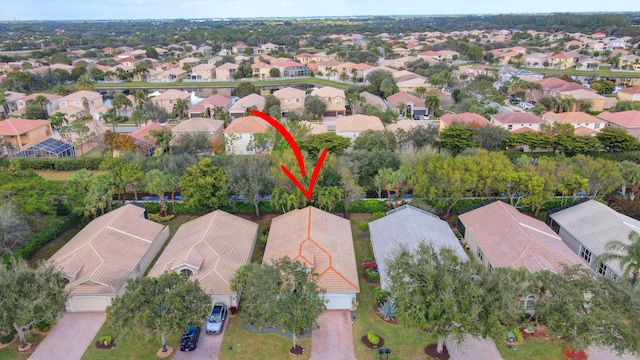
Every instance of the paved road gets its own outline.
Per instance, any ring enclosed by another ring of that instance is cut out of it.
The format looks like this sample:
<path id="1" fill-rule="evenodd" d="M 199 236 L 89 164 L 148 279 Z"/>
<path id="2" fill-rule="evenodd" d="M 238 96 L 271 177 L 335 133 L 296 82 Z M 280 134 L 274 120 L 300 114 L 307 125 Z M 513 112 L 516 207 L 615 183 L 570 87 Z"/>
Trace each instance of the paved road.
<path id="1" fill-rule="evenodd" d="M 100 313 L 65 313 L 55 326 L 38 346 L 32 355 L 28 360 L 43 360 L 62 359 L 71 360 L 80 359 L 102 325 L 105 320 L 105 312 Z"/>
<path id="2" fill-rule="evenodd" d="M 217 360 L 219 352 L 221 348 L 224 335 L 224 330 L 222 334 L 211 335 L 207 335 L 203 323 L 202 332 L 199 339 L 197 348 L 193 351 L 189 352 L 183 352 L 179 350 L 179 347 L 176 348 L 176 354 L 173 360 Z M 225 330 L 229 322 L 228 319 L 225 323 Z"/>
<path id="3" fill-rule="evenodd" d="M 311 355 L 310 360 L 355 360 L 352 327 L 351 313 L 347 310 L 328 310 L 318 320 L 319 329 L 313 330 L 311 338 Z"/>

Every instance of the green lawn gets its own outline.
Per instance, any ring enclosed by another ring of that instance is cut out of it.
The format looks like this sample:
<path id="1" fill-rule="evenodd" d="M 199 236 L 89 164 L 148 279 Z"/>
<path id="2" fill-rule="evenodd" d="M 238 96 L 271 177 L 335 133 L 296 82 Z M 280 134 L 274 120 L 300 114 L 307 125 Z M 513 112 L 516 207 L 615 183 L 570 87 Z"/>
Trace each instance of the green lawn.
<path id="1" fill-rule="evenodd" d="M 625 78 L 640 78 L 640 72 L 628 71 L 611 71 L 609 67 L 601 67 L 598 71 L 578 70 L 573 69 L 575 68 L 563 69 L 551 69 L 529 68 L 526 69 L 543 74 L 550 74 L 561 75 L 566 74 L 571 75 L 594 76 L 610 75 L 611 76 Z"/>
<path id="2" fill-rule="evenodd" d="M 45 179 L 58 182 L 63 183 L 70 179 L 74 175 L 76 171 L 61 171 L 41 170 L 37 170 L 36 173 L 41 177 Z M 103 173 L 107 171 L 97 170 L 87 170 L 95 175 Z"/>
<path id="3" fill-rule="evenodd" d="M 353 337 L 356 359 L 373 359 L 377 354 L 376 350 L 367 348 L 361 341 L 361 337 L 366 334 L 369 330 L 373 330 L 376 334 L 383 337 L 385 341 L 384 347 L 392 348 L 394 359 L 425 359 L 423 348 L 437 340 L 432 334 L 399 325 L 390 324 L 380 319 L 374 312 L 373 306 L 375 302 L 373 292 L 374 285 L 367 283 L 364 279 L 364 271 L 361 264 L 366 260 L 373 260 L 374 256 L 369 237 L 362 237 L 357 225 L 361 222 L 370 220 L 370 214 L 350 214 L 351 223 L 360 285 L 360 292 L 357 297 L 359 304 L 357 312 L 357 318 L 353 326 Z"/>
<path id="4" fill-rule="evenodd" d="M 19 340 L 16 339 L 12 344 L 4 348 L 0 349 L 0 360 L 25 360 L 29 358 L 33 353 L 37 346 L 44 338 L 44 336 L 40 334 L 31 332 L 32 333 L 26 333 L 25 336 L 27 341 L 32 343 L 33 347 L 28 351 L 24 353 L 18 353 L 17 348 L 19 344 Z"/>
<path id="5" fill-rule="evenodd" d="M 275 333 L 253 333 L 246 330 L 242 327 L 241 320 L 239 316 L 232 317 L 225 331 L 223 343 L 219 355 L 219 360 L 240 359 L 282 359 L 293 358 L 288 354 L 288 350 L 292 347 L 292 340 Z M 311 338 L 299 339 L 299 344 L 305 348 L 305 354 L 295 359 L 309 359 L 311 350 Z"/>
<path id="6" fill-rule="evenodd" d="M 185 82 L 163 83 L 137 82 L 113 83 L 104 83 L 96 84 L 96 90 L 114 88 L 196 88 L 235 87 L 242 82 L 238 81 L 228 82 L 217 81 L 213 82 Z M 252 83 L 257 86 L 264 85 L 280 85 L 306 83 L 328 86 L 344 89 L 348 89 L 352 85 L 313 77 L 308 77 L 306 78 L 296 78 L 280 80 L 269 80 L 253 81 Z"/>
<path id="7" fill-rule="evenodd" d="M 159 336 L 149 338 L 142 334 L 132 334 L 126 338 L 119 340 L 117 338 L 117 334 L 113 334 L 109 328 L 109 323 L 107 320 L 103 325 L 94 338 L 83 355 L 81 359 L 86 360 L 157 360 L 156 352 L 161 346 L 161 340 Z M 102 335 L 107 335 L 116 336 L 116 349 L 99 349 L 94 345 Z M 174 353 L 179 350 L 178 346 L 181 333 L 176 332 L 167 334 L 167 344 L 174 347 Z M 173 359 L 172 355 L 164 359 Z"/>
<path id="8" fill-rule="evenodd" d="M 549 340 L 530 337 L 523 344 L 514 346 L 510 350 L 504 342 L 495 341 L 499 351 L 505 360 L 527 360 L 531 359 L 544 360 L 561 360 L 566 359 L 562 352 L 567 346 L 563 341 L 549 341 Z"/>

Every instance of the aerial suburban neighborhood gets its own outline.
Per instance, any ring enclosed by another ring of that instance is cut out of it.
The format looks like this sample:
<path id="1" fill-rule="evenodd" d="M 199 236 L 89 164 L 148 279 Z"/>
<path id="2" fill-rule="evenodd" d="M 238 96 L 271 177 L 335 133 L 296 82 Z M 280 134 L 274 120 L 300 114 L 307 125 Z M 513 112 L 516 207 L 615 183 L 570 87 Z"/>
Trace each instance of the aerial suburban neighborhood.
<path id="1" fill-rule="evenodd" d="M 640 359 L 640 14 L 628 12 L 556 13 L 550 14 L 232 18 L 141 20 L 0 20 L 0 359 L 285 359 L 475 359 Z"/>

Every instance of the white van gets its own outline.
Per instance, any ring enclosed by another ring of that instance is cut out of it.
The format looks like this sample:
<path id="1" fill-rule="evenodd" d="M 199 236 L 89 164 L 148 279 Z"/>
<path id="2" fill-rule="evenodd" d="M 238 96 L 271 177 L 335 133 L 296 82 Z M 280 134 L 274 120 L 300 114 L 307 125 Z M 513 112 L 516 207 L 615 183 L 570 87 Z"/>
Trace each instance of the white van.
<path id="1" fill-rule="evenodd" d="M 519 105 L 522 109 L 528 110 L 533 108 L 534 106 L 533 104 L 526 102 L 520 102 Z"/>

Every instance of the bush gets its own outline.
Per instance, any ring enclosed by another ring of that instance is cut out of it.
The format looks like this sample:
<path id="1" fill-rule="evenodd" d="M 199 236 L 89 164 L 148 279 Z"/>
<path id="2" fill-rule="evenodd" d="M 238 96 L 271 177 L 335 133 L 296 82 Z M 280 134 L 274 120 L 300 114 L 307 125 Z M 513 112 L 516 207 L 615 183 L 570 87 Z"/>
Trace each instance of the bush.
<path id="1" fill-rule="evenodd" d="M 377 270 L 378 268 L 377 263 L 374 261 L 366 261 L 363 263 L 363 267 L 364 269 L 368 269 Z"/>
<path id="2" fill-rule="evenodd" d="M 367 334 L 367 338 L 369 342 L 370 343 L 374 346 L 377 346 L 379 343 L 379 337 L 372 331 L 374 330 L 370 330 Z"/>
<path id="3" fill-rule="evenodd" d="M 268 239 L 268 235 L 261 235 L 260 237 L 260 241 L 262 244 L 266 244 Z"/>
<path id="4" fill-rule="evenodd" d="M 513 330 L 513 334 L 514 333 L 516 337 L 516 341 L 519 342 L 523 342 L 523 337 L 522 332 L 518 329 L 517 328 Z"/>
<path id="5" fill-rule="evenodd" d="M 166 216 L 162 216 L 159 214 L 152 213 L 148 213 L 148 219 L 155 222 L 167 222 L 171 220 L 175 217 L 175 214 L 170 214 Z"/>
<path id="6" fill-rule="evenodd" d="M 371 221 L 373 221 L 386 216 L 386 213 L 381 211 L 377 211 L 373 213 L 371 217 Z"/>
<path id="7" fill-rule="evenodd" d="M 386 202 L 373 199 L 364 199 L 355 201 L 351 204 L 349 208 L 349 212 L 358 213 L 368 213 L 381 212 L 385 212 L 389 210 L 388 204 Z M 335 210 L 339 210 L 338 208 Z"/>
<path id="8" fill-rule="evenodd" d="M 111 344 L 112 340 L 112 337 L 107 335 L 105 335 L 100 337 L 99 341 L 101 345 L 107 345 Z"/>
<path id="9" fill-rule="evenodd" d="M 0 162 L 0 166 L 7 166 L 11 163 L 13 163 L 21 169 L 41 170 L 62 171 L 75 171 L 83 169 L 92 170 L 98 170 L 103 159 L 98 157 L 84 157 L 76 158 L 67 157 L 63 158 L 13 158 L 8 161 L 4 161 Z"/>
<path id="10" fill-rule="evenodd" d="M 50 226 L 37 233 L 30 235 L 25 245 L 19 248 L 14 253 L 14 257 L 26 259 L 28 258 L 58 236 L 63 232 L 79 225 L 82 218 L 78 215 L 74 214 L 63 219 L 55 222 Z"/>
<path id="11" fill-rule="evenodd" d="M 394 301 L 387 301 L 378 307 L 378 309 L 377 313 L 385 319 L 388 320 L 395 320 L 396 316 L 396 311 L 397 307 Z"/>
<path id="12" fill-rule="evenodd" d="M 389 294 L 385 291 L 379 286 L 377 286 L 373 289 L 374 295 L 374 297 L 377 303 L 382 303 L 386 302 L 387 299 Z"/>
<path id="13" fill-rule="evenodd" d="M 43 333 L 47 333 L 51 328 L 52 324 L 51 324 L 47 322 L 43 322 L 39 323 L 35 323 L 33 327 L 37 330 Z"/>
<path id="14" fill-rule="evenodd" d="M 378 281 L 380 280 L 380 276 L 379 273 L 375 272 L 373 272 L 373 270 L 369 268 L 368 268 L 366 269 L 365 270 L 365 276 L 368 280 L 373 281 Z"/>
<path id="15" fill-rule="evenodd" d="M 366 233 L 369 229 L 368 223 L 364 222 L 360 222 L 358 225 L 359 230 L 364 233 L 365 231 Z"/>
<path id="16" fill-rule="evenodd" d="M 10 330 L 12 331 L 0 331 L 0 344 L 7 344 L 13 341 L 16 333 L 14 330 Z"/>

